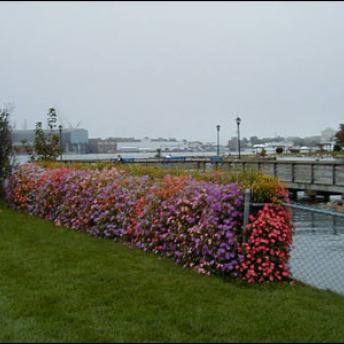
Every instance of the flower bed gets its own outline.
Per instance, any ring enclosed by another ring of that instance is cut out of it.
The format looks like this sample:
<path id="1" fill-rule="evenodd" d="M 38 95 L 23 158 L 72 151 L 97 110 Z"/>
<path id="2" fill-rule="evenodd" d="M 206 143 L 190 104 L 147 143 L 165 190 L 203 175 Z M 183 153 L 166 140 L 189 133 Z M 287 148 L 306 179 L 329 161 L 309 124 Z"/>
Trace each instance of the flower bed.
<path id="1" fill-rule="evenodd" d="M 287 199 L 285 190 L 279 185 L 274 184 L 274 197 L 271 201 L 277 205 L 266 205 L 262 211 L 252 215 L 246 233 L 242 233 L 243 197 L 240 183 L 219 183 L 219 175 L 213 175 L 213 180 L 208 176 L 203 180 L 186 175 L 153 177 L 146 175 L 134 175 L 123 173 L 116 168 L 80 170 L 66 167 L 58 168 L 44 168 L 34 164 L 25 164 L 16 169 L 9 180 L 7 188 L 7 200 L 14 207 L 53 221 L 58 225 L 88 232 L 93 235 L 126 241 L 144 250 L 171 257 L 178 263 L 206 274 L 223 274 L 227 276 L 240 277 L 251 283 L 289 279 L 288 261 L 292 235 L 291 214 L 277 202 Z M 268 190 L 260 188 L 256 185 L 257 190 Z"/>

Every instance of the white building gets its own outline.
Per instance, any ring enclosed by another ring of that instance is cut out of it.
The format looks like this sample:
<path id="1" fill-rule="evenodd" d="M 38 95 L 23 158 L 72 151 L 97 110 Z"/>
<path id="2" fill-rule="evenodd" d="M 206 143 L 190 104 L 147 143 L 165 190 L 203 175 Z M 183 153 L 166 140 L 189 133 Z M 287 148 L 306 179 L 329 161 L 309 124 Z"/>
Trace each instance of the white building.
<path id="1" fill-rule="evenodd" d="M 276 149 L 280 147 L 284 149 L 282 150 L 285 152 L 287 152 L 289 147 L 293 145 L 292 144 L 291 142 L 269 142 L 271 143 L 257 144 L 253 145 L 252 148 L 252 153 L 257 154 L 261 154 L 264 148 L 266 154 L 276 154 Z"/>
<path id="2" fill-rule="evenodd" d="M 191 150 L 186 140 L 181 141 L 173 140 L 163 140 L 144 138 L 143 140 L 137 141 L 117 142 L 117 152 L 155 152 L 159 149 L 164 152 L 182 151 L 186 151 Z"/>

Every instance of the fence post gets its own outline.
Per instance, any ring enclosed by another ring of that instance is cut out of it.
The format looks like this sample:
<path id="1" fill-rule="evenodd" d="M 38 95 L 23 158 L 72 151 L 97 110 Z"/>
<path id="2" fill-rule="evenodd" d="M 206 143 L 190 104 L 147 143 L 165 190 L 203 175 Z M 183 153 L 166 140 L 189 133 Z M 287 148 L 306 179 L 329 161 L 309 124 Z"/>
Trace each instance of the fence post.
<path id="1" fill-rule="evenodd" d="M 335 236 L 337 234 L 337 230 L 336 225 L 337 227 L 337 220 L 336 222 L 337 217 L 336 216 L 332 216 L 332 226 L 334 233 Z"/>
<path id="2" fill-rule="evenodd" d="M 246 229 L 249 219 L 250 208 L 251 200 L 251 190 L 249 189 L 245 189 L 244 194 L 244 205 L 243 224 L 243 234 L 245 233 Z M 244 238 L 244 235 L 243 236 Z"/>

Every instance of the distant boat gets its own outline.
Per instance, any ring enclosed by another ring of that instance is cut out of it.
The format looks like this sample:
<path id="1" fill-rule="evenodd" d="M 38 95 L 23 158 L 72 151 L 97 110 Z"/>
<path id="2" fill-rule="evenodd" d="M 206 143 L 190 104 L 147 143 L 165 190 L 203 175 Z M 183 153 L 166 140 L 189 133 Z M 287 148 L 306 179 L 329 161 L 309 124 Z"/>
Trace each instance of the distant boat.
<path id="1" fill-rule="evenodd" d="M 302 146 L 300 149 L 300 152 L 303 153 L 307 153 L 311 151 L 311 149 L 310 148 L 306 146 Z"/>
<path id="2" fill-rule="evenodd" d="M 289 147 L 288 150 L 290 153 L 299 153 L 300 152 L 300 148 L 293 147 Z"/>

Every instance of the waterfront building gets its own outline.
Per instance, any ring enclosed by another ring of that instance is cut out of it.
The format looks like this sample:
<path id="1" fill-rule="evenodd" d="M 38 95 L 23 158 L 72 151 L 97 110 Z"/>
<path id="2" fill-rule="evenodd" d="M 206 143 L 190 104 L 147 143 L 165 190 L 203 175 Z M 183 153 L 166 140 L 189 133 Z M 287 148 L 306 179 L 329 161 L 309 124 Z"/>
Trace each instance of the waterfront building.
<path id="1" fill-rule="evenodd" d="M 322 140 L 319 145 L 320 149 L 322 150 L 329 151 L 333 151 L 334 149 L 334 145 L 335 147 L 336 142 L 332 140 L 333 141 L 328 141 Z"/>
<path id="2" fill-rule="evenodd" d="M 87 152 L 88 142 L 88 132 L 86 129 L 78 128 L 67 128 L 62 130 L 62 145 L 64 153 L 73 153 L 82 154 Z M 17 153 L 25 153 L 23 141 L 26 141 L 26 145 L 33 146 L 34 142 L 35 134 L 35 129 L 28 129 L 22 130 L 14 129 L 12 132 L 12 139 L 14 148 Z M 45 129 L 43 133 L 47 134 L 51 131 Z M 59 131 L 55 129 L 54 133 L 59 135 Z"/>
<path id="3" fill-rule="evenodd" d="M 89 139 L 88 142 L 88 153 L 99 153 L 103 154 L 112 153 L 116 153 L 117 151 L 117 141 L 113 139 L 104 139 L 97 138 L 93 139 Z"/>
<path id="4" fill-rule="evenodd" d="M 185 140 L 179 141 L 175 139 L 165 139 L 161 138 L 155 139 L 151 139 L 146 137 L 141 140 L 130 141 L 122 142 L 117 142 L 117 152 L 154 152 L 158 150 L 156 149 L 160 149 L 164 152 L 183 151 L 189 151 L 188 141 Z"/>

